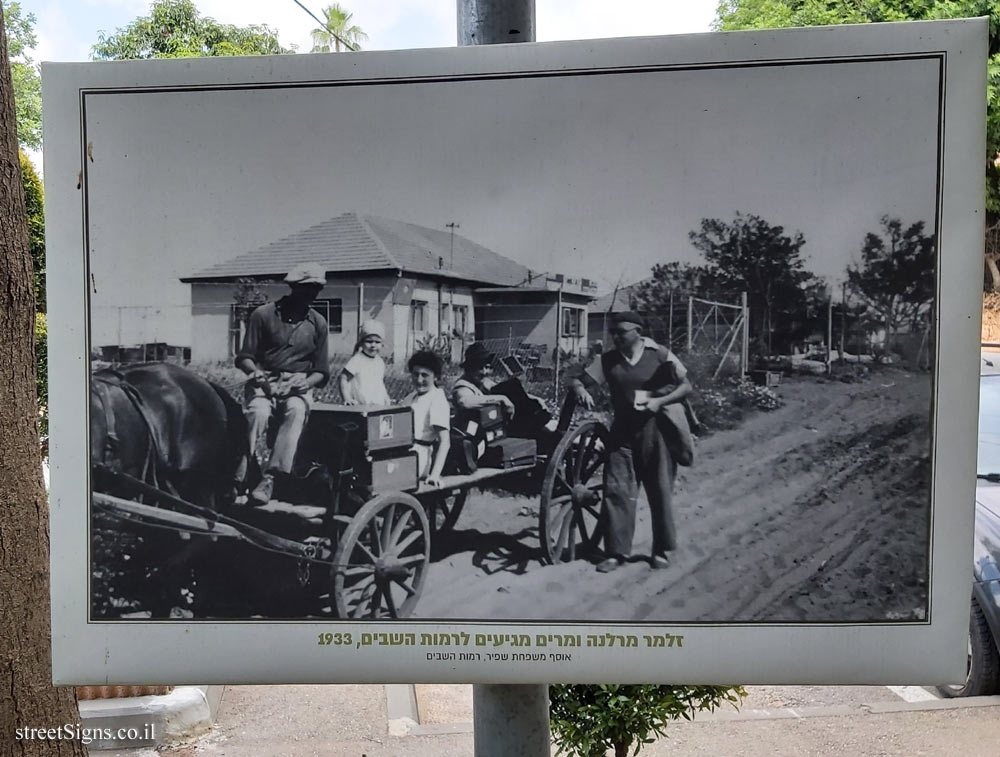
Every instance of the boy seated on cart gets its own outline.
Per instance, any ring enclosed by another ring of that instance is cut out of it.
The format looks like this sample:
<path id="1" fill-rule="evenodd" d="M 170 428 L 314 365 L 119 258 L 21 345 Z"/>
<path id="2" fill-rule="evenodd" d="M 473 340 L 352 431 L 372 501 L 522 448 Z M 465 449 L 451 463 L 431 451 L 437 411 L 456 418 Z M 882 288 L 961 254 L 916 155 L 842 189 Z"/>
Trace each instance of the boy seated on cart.
<path id="1" fill-rule="evenodd" d="M 414 449 L 417 453 L 418 475 L 428 486 L 441 486 L 441 475 L 450 447 L 450 407 L 444 390 L 436 385 L 444 369 L 440 356 L 430 351 L 418 351 L 412 355 L 408 362 L 408 368 L 415 390 L 404 399 L 403 404 L 411 405 L 414 422 Z"/>

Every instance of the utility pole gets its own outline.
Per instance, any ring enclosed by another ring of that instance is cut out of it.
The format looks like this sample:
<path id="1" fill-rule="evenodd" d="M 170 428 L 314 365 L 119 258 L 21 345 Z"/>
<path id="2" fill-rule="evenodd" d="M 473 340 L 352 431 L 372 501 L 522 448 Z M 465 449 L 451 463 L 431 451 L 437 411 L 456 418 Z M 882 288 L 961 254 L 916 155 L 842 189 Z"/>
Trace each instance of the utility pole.
<path id="1" fill-rule="evenodd" d="M 467 46 L 535 41 L 535 0 L 457 0 L 458 46 Z"/>
<path id="2" fill-rule="evenodd" d="M 473 688 L 475 757 L 549 757 L 551 749 L 547 684 L 476 684 Z M 458 46 L 520 42 L 533 42 L 535 38 L 535 0 L 457 0 Z M 455 225 L 449 224 L 453 234 Z"/>

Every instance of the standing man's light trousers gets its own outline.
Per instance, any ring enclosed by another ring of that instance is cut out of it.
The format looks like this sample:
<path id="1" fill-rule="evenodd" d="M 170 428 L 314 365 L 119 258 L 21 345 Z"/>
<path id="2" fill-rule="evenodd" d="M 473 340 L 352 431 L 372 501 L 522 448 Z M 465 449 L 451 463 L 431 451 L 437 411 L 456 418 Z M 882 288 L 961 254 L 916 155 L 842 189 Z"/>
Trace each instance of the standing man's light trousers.
<path id="1" fill-rule="evenodd" d="M 652 524 L 652 554 L 663 554 L 676 548 L 676 532 L 672 509 L 672 493 L 677 467 L 669 452 L 656 417 L 651 417 L 635 435 L 624 439 L 612 430 L 613 442 L 606 465 L 605 482 L 606 515 L 605 550 L 608 555 L 626 557 L 631 554 L 639 484 L 643 486 L 648 500 Z"/>

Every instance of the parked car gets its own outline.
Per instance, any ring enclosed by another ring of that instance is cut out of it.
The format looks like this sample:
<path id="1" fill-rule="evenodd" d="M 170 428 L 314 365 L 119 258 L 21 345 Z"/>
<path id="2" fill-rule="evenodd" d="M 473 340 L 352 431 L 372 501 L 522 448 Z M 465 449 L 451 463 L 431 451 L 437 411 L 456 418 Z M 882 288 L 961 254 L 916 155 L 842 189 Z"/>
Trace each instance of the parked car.
<path id="1" fill-rule="evenodd" d="M 963 684 L 938 687 L 943 694 L 950 697 L 991 695 L 1000 692 L 1000 586 L 1000 353 L 983 353 L 980 386 L 980 401 L 975 526 L 973 595 L 971 604 L 967 675 Z"/>

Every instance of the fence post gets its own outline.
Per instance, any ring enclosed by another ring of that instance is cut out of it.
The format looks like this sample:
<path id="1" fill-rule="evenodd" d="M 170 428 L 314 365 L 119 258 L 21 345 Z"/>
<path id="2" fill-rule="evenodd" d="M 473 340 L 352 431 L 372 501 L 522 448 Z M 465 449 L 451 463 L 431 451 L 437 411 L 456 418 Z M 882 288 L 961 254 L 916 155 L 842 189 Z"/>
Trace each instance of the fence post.
<path id="1" fill-rule="evenodd" d="M 841 321 L 841 332 L 839 356 L 839 362 L 842 364 L 846 363 L 844 354 L 845 350 L 846 321 L 846 281 L 842 282 Z"/>
<path id="2" fill-rule="evenodd" d="M 833 323 L 833 289 L 831 288 L 828 303 L 828 314 L 827 345 L 827 373 L 828 375 L 832 373 L 832 345 Z"/>
<path id="3" fill-rule="evenodd" d="M 693 347 L 693 297 L 689 295 L 688 302 L 687 325 L 687 352 L 691 354 Z"/>
<path id="4" fill-rule="evenodd" d="M 557 305 L 555 315 L 555 342 L 556 346 L 555 361 L 555 368 L 553 376 L 553 397 L 558 400 L 559 377 L 561 365 L 561 331 L 563 283 L 560 281 L 557 297 Z"/>
<path id="5" fill-rule="evenodd" d="M 748 298 L 747 292 L 743 291 L 741 297 L 742 303 L 743 325 L 742 356 L 742 363 L 741 368 L 744 375 L 749 372 L 749 321 Z"/>
<path id="6" fill-rule="evenodd" d="M 672 350 L 672 334 L 673 312 L 673 297 L 674 293 L 672 288 L 669 294 L 668 328 L 667 332 L 668 336 L 668 349 Z"/>

